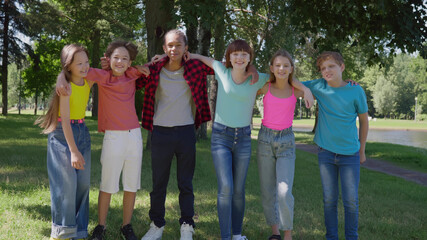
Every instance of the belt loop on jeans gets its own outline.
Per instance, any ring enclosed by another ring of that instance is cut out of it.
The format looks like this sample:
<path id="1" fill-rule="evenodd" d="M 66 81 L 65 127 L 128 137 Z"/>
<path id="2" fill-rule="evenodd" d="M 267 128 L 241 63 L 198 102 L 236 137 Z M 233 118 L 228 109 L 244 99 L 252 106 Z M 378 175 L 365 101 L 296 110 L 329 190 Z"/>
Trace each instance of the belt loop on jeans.
<path id="1" fill-rule="evenodd" d="M 70 119 L 70 123 L 74 123 L 72 124 L 77 123 L 79 124 L 84 123 L 84 118 L 82 119 Z M 58 122 L 62 122 L 61 118 L 59 116 L 58 121 Z"/>

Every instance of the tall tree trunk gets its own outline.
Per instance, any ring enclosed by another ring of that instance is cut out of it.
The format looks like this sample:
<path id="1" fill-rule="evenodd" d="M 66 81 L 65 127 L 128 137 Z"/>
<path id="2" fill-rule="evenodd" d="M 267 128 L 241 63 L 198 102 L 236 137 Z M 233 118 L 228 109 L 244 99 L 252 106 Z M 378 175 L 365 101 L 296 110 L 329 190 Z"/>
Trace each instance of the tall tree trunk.
<path id="1" fill-rule="evenodd" d="M 39 54 L 34 52 L 35 51 L 30 51 L 28 52 L 30 56 L 33 60 L 33 70 L 35 74 L 36 72 L 36 76 L 39 76 L 40 68 L 40 62 L 41 64 L 40 56 Z M 35 98 L 34 115 L 37 115 L 38 100 L 39 94 L 39 90 L 38 86 L 36 87 L 35 88 Z"/>
<path id="2" fill-rule="evenodd" d="M 214 23 L 214 58 L 219 61 L 222 61 L 224 55 L 225 49 L 225 43 L 224 34 L 225 36 L 224 25 L 225 25 L 224 20 L 225 12 L 226 8 L 226 4 L 225 0 L 218 0 L 217 2 L 221 7 L 221 11 L 215 14 Z M 215 118 L 216 103 L 218 83 L 214 77 L 210 77 L 211 80 L 209 86 L 209 99 L 210 107 L 211 111 L 212 121 L 213 122 Z"/>
<path id="3" fill-rule="evenodd" d="M 9 40 L 8 36 L 9 28 L 9 6 L 10 2 L 9 0 L 5 0 L 3 4 L 4 19 L 3 30 L 3 42 L 2 63 L 1 75 L 2 89 L 2 114 L 6 116 L 8 112 L 8 85 L 7 81 L 8 73 L 8 54 Z"/>
<path id="4" fill-rule="evenodd" d="M 39 92 L 38 88 L 36 88 L 35 95 L 35 100 L 34 109 L 34 113 L 35 117 L 37 115 L 38 105 L 38 98 Z"/>
<path id="5" fill-rule="evenodd" d="M 312 130 L 312 133 L 316 133 L 315 132 L 318 122 L 318 104 L 316 104 L 315 109 L 315 121 L 314 126 Z"/>
<path id="6" fill-rule="evenodd" d="M 154 55 L 163 53 L 162 47 L 164 34 L 169 30 L 175 27 L 175 23 L 172 17 L 172 13 L 174 6 L 174 0 L 146 0 L 146 7 L 145 14 L 147 33 L 147 59 L 150 60 Z"/>
<path id="7" fill-rule="evenodd" d="M 147 58 L 149 62 L 154 55 L 163 53 L 162 45 L 163 43 L 163 37 L 166 32 L 176 26 L 172 17 L 172 13 L 174 6 L 174 0 L 146 0 L 145 18 L 147 31 Z M 146 149 L 151 149 L 151 132 L 149 132 L 147 138 Z"/>
<path id="8" fill-rule="evenodd" d="M 92 66 L 97 67 L 99 66 L 100 60 L 99 58 L 100 54 L 100 30 L 96 28 L 94 31 L 94 34 L 92 38 L 93 48 L 92 54 L 91 58 Z M 92 88 L 92 116 L 94 117 L 98 117 L 98 86 L 96 83 Z"/>
<path id="9" fill-rule="evenodd" d="M 192 53 L 199 53 L 198 50 L 199 46 L 198 35 L 198 25 L 195 25 L 194 22 L 197 22 L 197 16 L 194 16 L 194 21 L 186 21 L 185 23 L 186 27 L 186 34 L 188 42 L 188 51 Z"/>
<path id="10" fill-rule="evenodd" d="M 198 49 L 198 53 L 202 55 L 207 56 L 209 55 L 210 42 L 212 35 L 211 30 L 211 26 L 206 24 L 199 24 L 199 29 L 200 43 Z M 202 139 L 207 139 L 207 124 L 206 122 L 201 125 L 199 129 L 197 130 L 196 135 L 197 140 Z M 206 23 L 207 19 L 202 18 L 201 21 Z"/>

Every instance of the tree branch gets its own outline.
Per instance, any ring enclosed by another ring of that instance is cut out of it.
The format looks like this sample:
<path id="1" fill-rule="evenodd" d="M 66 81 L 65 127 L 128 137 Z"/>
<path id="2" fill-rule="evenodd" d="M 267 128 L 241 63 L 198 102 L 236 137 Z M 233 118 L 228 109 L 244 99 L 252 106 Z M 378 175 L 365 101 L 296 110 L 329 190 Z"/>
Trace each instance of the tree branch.
<path id="1" fill-rule="evenodd" d="M 242 9 L 234 8 L 236 9 L 228 10 L 229 11 L 238 12 L 242 12 L 253 13 L 261 18 L 267 21 L 271 22 L 275 24 L 277 24 L 277 21 L 272 20 L 267 17 L 260 14 L 256 12 L 254 13 L 254 12 L 250 10 Z"/>

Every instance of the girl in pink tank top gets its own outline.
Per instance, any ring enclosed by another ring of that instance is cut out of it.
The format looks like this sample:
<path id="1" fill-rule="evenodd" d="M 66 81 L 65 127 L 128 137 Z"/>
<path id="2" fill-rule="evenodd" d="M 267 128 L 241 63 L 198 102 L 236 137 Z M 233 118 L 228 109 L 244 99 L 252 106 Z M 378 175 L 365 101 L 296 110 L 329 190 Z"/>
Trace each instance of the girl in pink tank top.
<path id="1" fill-rule="evenodd" d="M 263 100 L 264 106 L 264 113 L 261 128 L 258 137 L 258 147 L 257 152 L 261 191 L 262 195 L 262 203 L 267 224 L 271 226 L 272 232 L 270 239 L 275 239 L 282 240 L 280 230 L 284 231 L 284 239 L 288 240 L 292 239 L 294 199 L 292 193 L 295 164 L 295 139 L 292 128 L 296 99 L 304 95 L 302 91 L 293 88 L 291 84 L 294 67 L 293 61 L 289 53 L 284 50 L 279 50 L 272 58 L 270 62 L 270 81 L 257 93 L 265 95 Z"/>

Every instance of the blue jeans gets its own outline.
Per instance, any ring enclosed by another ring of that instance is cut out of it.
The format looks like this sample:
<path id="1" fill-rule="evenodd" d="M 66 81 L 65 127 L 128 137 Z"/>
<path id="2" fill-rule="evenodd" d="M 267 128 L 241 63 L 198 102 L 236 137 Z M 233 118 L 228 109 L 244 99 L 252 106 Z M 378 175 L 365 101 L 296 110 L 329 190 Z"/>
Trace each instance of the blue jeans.
<path id="1" fill-rule="evenodd" d="M 51 237 L 63 239 L 66 238 L 76 238 L 74 239 L 86 238 L 88 235 L 87 229 L 89 216 L 89 198 L 91 159 L 91 142 L 88 129 L 84 123 L 71 123 L 71 127 L 76 145 L 83 156 L 85 161 L 84 170 L 77 170 L 71 166 L 71 154 L 63 132 L 61 122 L 58 122 L 57 128 L 48 135 L 47 156 L 47 164 L 50 187 L 51 199 L 51 208 L 52 222 Z"/>
<path id="2" fill-rule="evenodd" d="M 241 128 L 233 128 L 214 122 L 212 129 L 211 146 L 212 155 L 217 177 L 218 188 L 217 207 L 219 221 L 222 239 L 231 239 L 231 228 L 233 235 L 241 234 L 245 207 L 245 181 L 251 155 L 251 131 L 249 126 Z"/>
<path id="3" fill-rule="evenodd" d="M 318 159 L 323 190 L 324 215 L 326 230 L 326 239 L 330 240 L 334 240 L 338 239 L 338 221 L 337 204 L 339 195 L 338 182 L 340 177 L 341 185 L 342 196 L 345 214 L 345 238 L 348 240 L 358 239 L 358 189 L 360 178 L 360 162 L 359 151 L 353 155 L 343 155 L 334 153 L 322 148 L 319 148 Z"/>
<path id="4" fill-rule="evenodd" d="M 257 156 L 263 209 L 267 224 L 271 226 L 278 224 L 281 230 L 293 230 L 294 198 L 292 194 L 295 166 L 295 138 L 291 127 L 280 131 L 268 128 L 262 125 L 258 137 L 258 143 Z"/>

